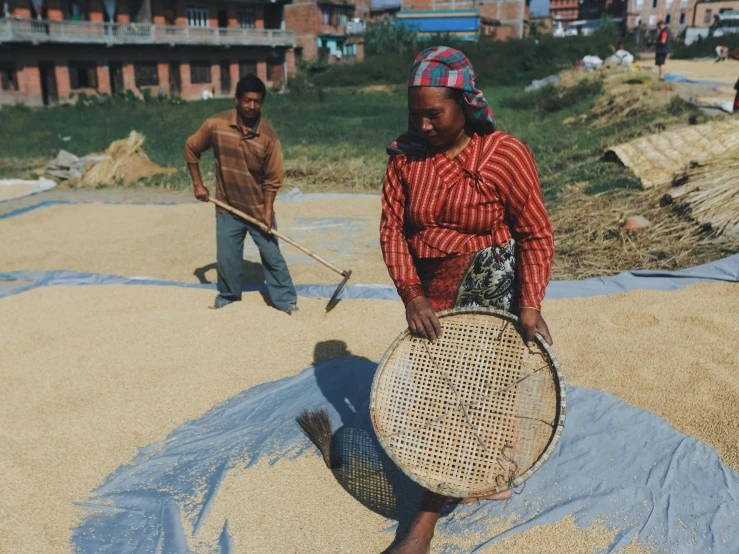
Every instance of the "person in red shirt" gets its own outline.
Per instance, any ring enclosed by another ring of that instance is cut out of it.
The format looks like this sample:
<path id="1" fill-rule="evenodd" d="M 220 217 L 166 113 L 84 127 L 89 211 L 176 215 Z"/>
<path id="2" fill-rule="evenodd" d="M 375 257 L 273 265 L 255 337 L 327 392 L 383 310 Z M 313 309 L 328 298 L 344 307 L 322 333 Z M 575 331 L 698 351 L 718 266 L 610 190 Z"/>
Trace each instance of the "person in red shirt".
<path id="1" fill-rule="evenodd" d="M 496 129 L 493 113 L 482 93 L 475 87 L 475 73 L 465 54 L 448 47 L 432 47 L 419 54 L 411 72 L 408 93 L 409 129 L 388 148 L 390 156 L 382 195 L 381 246 L 387 268 L 406 307 L 406 318 L 411 332 L 434 342 L 442 332 L 436 312 L 454 307 L 483 306 L 518 314 L 524 340 L 530 344 L 539 332 L 550 345 L 553 341 L 541 313 L 541 304 L 550 276 L 554 250 L 552 229 L 541 195 L 536 166 L 531 151 L 519 140 Z M 425 490 L 420 509 L 407 537 L 390 552 L 395 554 L 428 553 L 439 513 L 450 499 Z M 488 498 L 498 501 L 510 497 L 510 490 Z"/>
<path id="2" fill-rule="evenodd" d="M 655 44 L 655 62 L 659 69 L 659 80 L 664 81 L 666 72 L 666 68 L 665 64 L 667 56 L 670 52 L 672 39 L 669 29 L 664 21 L 660 20 L 657 25 L 658 27 L 658 32 Z"/>

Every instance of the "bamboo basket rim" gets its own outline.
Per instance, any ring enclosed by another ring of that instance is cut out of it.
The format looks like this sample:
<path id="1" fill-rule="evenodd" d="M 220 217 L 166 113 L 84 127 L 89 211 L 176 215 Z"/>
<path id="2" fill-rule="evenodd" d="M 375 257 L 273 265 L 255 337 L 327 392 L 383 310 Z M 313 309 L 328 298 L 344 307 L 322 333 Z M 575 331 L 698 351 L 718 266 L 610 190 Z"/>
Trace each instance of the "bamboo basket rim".
<path id="1" fill-rule="evenodd" d="M 545 358 L 549 366 L 556 392 L 556 415 L 551 436 L 545 449 L 533 465 L 526 471 L 512 480 L 512 486 L 497 487 L 476 497 L 480 497 L 518 487 L 522 485 L 537 472 L 553 453 L 561 438 L 566 419 L 566 398 L 565 381 L 560 362 L 541 334 L 537 333 L 535 339 L 536 343 L 546 355 Z M 370 395 L 370 415 L 374 431 L 380 444 L 387 455 L 408 478 L 431 492 L 453 498 L 470 498 L 468 491 L 445 488 L 441 489 L 410 470 L 397 460 L 387 442 L 379 435 L 375 408 L 380 379 L 388 361 L 400 343 L 412 334 L 406 327 L 390 345 L 378 364 L 372 383 Z M 491 308 L 479 307 L 462 307 L 441 311 L 436 314 L 439 319 L 462 314 L 480 314 L 496 316 L 515 325 L 518 332 L 519 317 L 511 313 Z"/>

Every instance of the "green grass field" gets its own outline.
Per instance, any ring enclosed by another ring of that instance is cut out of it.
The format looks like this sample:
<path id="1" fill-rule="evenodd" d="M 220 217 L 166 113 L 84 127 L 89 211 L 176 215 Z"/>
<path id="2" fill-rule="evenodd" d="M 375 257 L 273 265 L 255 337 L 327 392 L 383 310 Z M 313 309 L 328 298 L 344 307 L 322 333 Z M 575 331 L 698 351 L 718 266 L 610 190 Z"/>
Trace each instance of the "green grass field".
<path id="1" fill-rule="evenodd" d="M 287 183 L 309 189 L 378 189 L 381 185 L 387 158 L 385 147 L 405 128 L 407 119 L 405 95 L 400 93 L 365 93 L 355 90 L 335 90 L 269 96 L 263 112 L 280 135 L 287 164 Z M 44 110 L 15 107 L 2 109 L 3 131 L 0 135 L 0 173 L 3 177 L 18 176 L 43 160 L 51 160 L 61 148 L 79 155 L 103 151 L 111 141 L 125 137 L 133 129 L 146 136 L 145 150 L 157 164 L 179 168 L 173 177 L 151 179 L 145 184 L 179 189 L 190 185 L 182 154 L 185 140 L 208 116 L 230 108 L 233 101 L 226 99 L 181 103 L 122 103 L 109 106 L 78 107 L 73 105 Z M 527 95 L 520 87 L 486 87 L 485 92 L 494 109 L 501 129 L 518 137 L 528 144 L 535 154 L 546 196 L 554 202 L 564 183 L 589 181 L 593 191 L 638 187 L 638 181 L 623 167 L 600 160 L 607 147 L 632 138 L 667 118 L 675 119 L 675 114 L 657 113 L 594 130 L 586 123 L 563 125 L 563 120 L 583 113 L 592 106 L 598 89 L 587 89 L 555 99 L 553 89 Z M 214 179 L 212 156 L 206 154 L 203 161 L 203 174 L 206 179 Z M 687 120 L 689 109 L 678 106 L 678 117 Z"/>

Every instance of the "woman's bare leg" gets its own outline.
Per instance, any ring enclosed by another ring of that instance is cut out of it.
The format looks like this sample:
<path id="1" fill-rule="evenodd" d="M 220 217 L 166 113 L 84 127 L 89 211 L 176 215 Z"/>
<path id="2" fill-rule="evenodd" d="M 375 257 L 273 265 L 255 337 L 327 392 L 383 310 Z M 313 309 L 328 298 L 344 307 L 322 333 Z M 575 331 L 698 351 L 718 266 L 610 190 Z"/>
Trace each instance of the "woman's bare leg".
<path id="1" fill-rule="evenodd" d="M 429 554 L 430 546 L 438 519 L 442 510 L 451 499 L 425 490 L 422 494 L 418 515 L 411 525 L 408 535 L 394 548 L 390 552 L 390 554 Z M 482 498 L 471 498 L 460 500 L 460 504 L 470 503 L 479 500 L 507 500 L 512 496 L 511 489 Z"/>
<path id="2" fill-rule="evenodd" d="M 416 518 L 411 525 L 408 535 L 394 548 L 390 552 L 390 554 L 428 554 L 430 551 L 430 545 L 433 537 L 436 524 L 443 509 L 450 500 L 449 498 L 424 490 L 421 499 L 419 512 Z"/>

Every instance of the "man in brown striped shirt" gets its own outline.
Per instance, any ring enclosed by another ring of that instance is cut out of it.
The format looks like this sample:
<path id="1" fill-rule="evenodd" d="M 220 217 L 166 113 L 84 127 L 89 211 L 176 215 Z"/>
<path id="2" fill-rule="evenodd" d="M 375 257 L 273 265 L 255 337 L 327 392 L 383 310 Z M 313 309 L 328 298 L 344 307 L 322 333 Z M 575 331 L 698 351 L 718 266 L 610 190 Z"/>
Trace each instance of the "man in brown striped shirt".
<path id="1" fill-rule="evenodd" d="M 255 75 L 247 75 L 238 82 L 235 96 L 236 108 L 210 118 L 186 142 L 185 157 L 192 179 L 196 198 L 207 203 L 210 191 L 203 184 L 199 169 L 199 159 L 204 151 L 214 149 L 216 172 L 216 198 L 264 222 L 270 230 L 265 233 L 260 228 L 216 207 L 217 239 L 218 295 L 212 308 L 219 308 L 241 299 L 243 283 L 243 249 L 246 232 L 250 234 L 259 249 L 267 286 L 273 306 L 289 314 L 297 310 L 297 296 L 285 261 L 279 249 L 278 241 L 270 231 L 275 223 L 273 207 L 275 196 L 283 181 L 283 162 L 280 141 L 275 131 L 260 115 L 266 92 L 265 84 Z"/>

